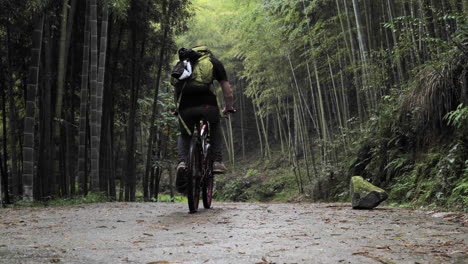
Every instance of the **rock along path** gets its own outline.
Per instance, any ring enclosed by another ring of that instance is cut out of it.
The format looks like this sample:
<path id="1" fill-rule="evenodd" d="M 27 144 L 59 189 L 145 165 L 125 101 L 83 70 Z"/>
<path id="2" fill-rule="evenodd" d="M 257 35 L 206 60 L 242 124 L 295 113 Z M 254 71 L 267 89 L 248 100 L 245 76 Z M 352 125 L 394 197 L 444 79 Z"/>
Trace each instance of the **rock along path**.
<path id="1" fill-rule="evenodd" d="M 186 204 L 175 203 L 108 203 L 48 208 L 0 209 L 0 263 L 215 263 L 451 263 L 468 263 L 467 247 L 468 237 L 467 215 L 460 213 L 445 213 L 389 208 L 379 208 L 372 210 L 352 210 L 350 204 L 309 204 L 215 203 L 213 209 L 207 210 L 201 209 L 197 214 L 188 214 Z"/>

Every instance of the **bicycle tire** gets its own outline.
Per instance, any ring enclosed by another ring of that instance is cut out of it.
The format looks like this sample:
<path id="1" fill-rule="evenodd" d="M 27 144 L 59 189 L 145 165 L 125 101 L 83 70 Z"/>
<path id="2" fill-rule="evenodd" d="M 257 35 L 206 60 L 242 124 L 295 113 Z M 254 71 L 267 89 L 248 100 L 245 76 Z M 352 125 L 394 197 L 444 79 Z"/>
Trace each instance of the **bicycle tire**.
<path id="1" fill-rule="evenodd" d="M 208 160 L 207 165 L 206 176 L 205 174 L 202 190 L 202 197 L 204 208 L 207 209 L 211 208 L 212 199 L 213 191 L 214 178 L 213 169 L 213 162 Z"/>
<path id="2" fill-rule="evenodd" d="M 190 146 L 188 163 L 187 176 L 187 185 L 186 192 L 188 203 L 190 213 L 195 213 L 198 209 L 200 197 L 200 190 L 201 162 L 200 152 L 201 148 L 200 144 L 195 136 L 191 142 Z"/>

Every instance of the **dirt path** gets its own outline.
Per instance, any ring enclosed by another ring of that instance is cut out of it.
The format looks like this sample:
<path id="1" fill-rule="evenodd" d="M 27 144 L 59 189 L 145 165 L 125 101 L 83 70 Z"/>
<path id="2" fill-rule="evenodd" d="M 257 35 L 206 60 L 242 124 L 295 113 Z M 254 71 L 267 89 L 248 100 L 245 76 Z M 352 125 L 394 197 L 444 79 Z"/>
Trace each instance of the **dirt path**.
<path id="1" fill-rule="evenodd" d="M 203 210 L 196 214 L 188 214 L 186 204 L 156 203 L 105 203 L 68 207 L 50 208 L 0 209 L 0 263 L 295 263 L 468 263 L 467 247 L 468 231 L 466 214 L 458 214 L 385 208 L 368 211 L 352 210 L 348 204 L 272 204 L 250 203 L 214 203 L 215 209 Z"/>

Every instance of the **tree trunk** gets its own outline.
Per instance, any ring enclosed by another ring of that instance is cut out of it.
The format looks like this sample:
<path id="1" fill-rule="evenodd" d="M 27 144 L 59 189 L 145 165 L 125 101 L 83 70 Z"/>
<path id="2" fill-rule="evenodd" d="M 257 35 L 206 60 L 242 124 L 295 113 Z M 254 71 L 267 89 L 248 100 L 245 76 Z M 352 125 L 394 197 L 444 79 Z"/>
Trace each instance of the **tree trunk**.
<path id="1" fill-rule="evenodd" d="M 108 136 L 110 136 L 109 154 L 110 170 L 110 174 L 107 178 L 109 179 L 109 188 L 110 190 L 109 195 L 115 200 L 117 196 L 116 191 L 116 182 L 115 182 L 118 169 L 119 155 L 120 150 L 119 147 L 120 143 L 115 143 L 115 141 L 120 142 L 115 135 L 115 127 L 116 129 L 115 121 L 114 98 L 115 80 L 114 76 L 117 76 L 117 68 L 121 46 L 124 27 L 122 24 L 118 31 L 117 44 L 115 49 L 113 50 L 111 45 L 113 41 L 111 41 L 113 25 L 111 22 L 109 25 L 109 50 L 110 54 L 108 62 L 107 81 L 106 89 L 104 97 L 104 102 L 108 107 L 103 109 L 104 120 L 107 120 L 108 125 Z M 109 21 L 113 21 L 111 13 Z"/>
<path id="2" fill-rule="evenodd" d="M 63 2 L 61 24 L 60 36 L 59 49 L 59 53 L 57 79 L 57 89 L 55 115 L 59 121 L 61 117 L 61 112 L 62 101 L 64 90 L 64 81 L 66 73 L 66 66 L 65 62 L 66 58 L 66 44 L 67 38 L 68 8 L 68 4 L 69 0 L 64 0 Z M 54 125 L 54 132 L 58 132 L 55 130 L 60 126 Z M 57 137 L 57 133 L 53 136 Z"/>
<path id="3" fill-rule="evenodd" d="M 0 156 L 0 206 L 4 207 L 3 206 L 4 202 L 3 195 L 3 184 L 4 174 L 3 163 L 1 155 Z"/>
<path id="4" fill-rule="evenodd" d="M 91 61 L 90 68 L 91 72 L 90 76 L 91 108 L 91 163 L 90 184 L 90 188 L 92 192 L 99 192 L 99 136 L 97 124 L 98 117 L 97 108 L 98 110 L 97 87 L 98 61 L 98 50 L 97 43 L 98 39 L 97 28 L 97 7 L 96 0 L 90 0 L 90 16 L 91 44 Z"/>
<path id="5" fill-rule="evenodd" d="M 318 71 L 317 66 L 315 60 L 313 64 L 317 83 L 318 99 L 319 109 L 320 123 L 321 125 L 322 139 L 324 143 L 328 141 L 328 127 L 327 122 L 325 116 L 325 110 L 323 102 L 323 98 Z"/>
<path id="6" fill-rule="evenodd" d="M 77 7 L 77 4 L 78 0 L 71 0 L 71 5 L 68 17 L 66 33 L 65 51 L 64 62 L 65 69 L 64 70 L 64 76 L 66 76 L 67 71 L 68 59 L 70 52 L 70 48 L 71 44 L 72 34 L 74 31 L 74 20 Z"/>
<path id="7" fill-rule="evenodd" d="M 106 182 L 100 182 L 99 177 L 99 169 L 101 134 L 101 130 L 103 106 L 103 95 L 105 74 L 106 60 L 107 45 L 108 25 L 108 5 L 107 1 L 102 1 L 102 16 L 101 27 L 99 64 L 99 68 L 97 77 L 96 106 L 96 114 L 97 112 L 96 121 L 96 141 L 97 155 L 98 153 L 97 159 L 98 165 L 96 169 L 98 182 L 101 191 L 106 191 Z"/>
<path id="8" fill-rule="evenodd" d="M 245 160 L 245 145 L 244 118 L 244 108 L 245 110 L 244 103 L 244 94 L 243 96 L 244 87 L 241 80 L 240 82 L 240 86 L 238 98 L 240 99 L 240 121 L 241 137 L 242 155 L 242 159 Z"/>
<path id="9" fill-rule="evenodd" d="M 44 86 L 42 90 L 42 94 L 40 120 L 40 134 L 39 155 L 37 184 L 39 184 L 40 193 L 35 196 L 41 199 L 55 195 L 55 178 L 53 173 L 51 173 L 52 167 L 53 144 L 52 143 L 52 104 L 51 89 L 52 77 L 51 62 L 52 58 L 51 53 L 52 49 L 50 29 L 49 16 L 47 15 L 45 19 L 44 35 L 44 39 L 43 43 L 45 52 L 44 53 L 45 56 L 44 61 L 45 67 L 44 71 L 45 75 L 45 79 Z"/>
<path id="10" fill-rule="evenodd" d="M 157 202 L 158 198 L 159 191 L 160 171 L 160 166 L 155 167 L 157 168 L 152 167 L 152 175 L 151 175 L 153 180 L 152 181 L 153 185 L 151 197 L 153 197 Z M 156 160 L 160 160 L 161 159 L 162 147 L 162 136 L 158 136 L 157 140 L 157 144 L 156 148 L 157 150 L 156 156 Z M 154 184 L 153 182 L 154 179 Z"/>
<path id="11" fill-rule="evenodd" d="M 61 190 L 63 195 L 63 187 L 64 177 L 66 177 L 66 173 L 62 170 L 60 164 L 63 164 L 63 157 L 62 153 L 63 147 L 61 137 L 62 112 L 63 102 L 64 86 L 64 82 L 66 67 L 65 63 L 66 49 L 67 26 L 68 16 L 68 0 L 63 1 L 61 24 L 60 36 L 59 49 L 58 66 L 57 87 L 56 98 L 55 113 L 53 123 L 53 135 L 55 147 L 54 153 L 53 175 L 59 181 Z"/>
<path id="12" fill-rule="evenodd" d="M 1 170 L 2 182 L 0 188 L 2 188 L 3 192 L 3 202 L 9 204 L 10 202 L 8 175 L 8 169 L 7 162 L 8 158 L 7 151 L 7 134 L 6 111 L 6 96 L 4 87 L 3 86 L 1 90 L 2 104 L 2 136 L 3 150 L 1 154 L 0 152 L 0 160 L 2 171 Z"/>
<path id="13" fill-rule="evenodd" d="M 11 172 L 9 176 L 11 177 L 11 193 L 14 199 L 21 194 L 21 183 L 18 170 L 17 161 L 18 161 L 17 142 L 16 138 L 17 134 L 17 115 L 16 111 L 14 93 L 13 89 L 14 83 L 11 66 L 11 61 L 10 38 L 10 27 L 8 24 L 7 29 L 7 37 L 8 67 L 7 74 L 8 74 L 9 108 L 10 139 L 11 165 Z"/>
<path id="14" fill-rule="evenodd" d="M 352 22 L 350 16 L 350 12 L 348 8 L 348 2 L 347 0 L 343 0 L 343 4 L 345 9 L 346 19 L 347 17 L 348 30 L 349 40 L 350 38 L 351 54 L 352 59 L 351 61 L 354 65 L 355 63 L 357 58 L 356 54 L 355 50 L 356 52 L 355 44 L 353 39 Z"/>
<path id="15" fill-rule="evenodd" d="M 393 24 L 394 23 L 393 16 L 394 18 L 393 12 L 394 6 L 394 2 L 390 0 L 387 0 L 388 6 L 388 14 L 390 22 L 391 23 Z M 402 67 L 401 64 L 402 64 L 399 58 L 397 60 L 397 68 L 398 78 L 398 82 L 402 82 L 404 80 Z M 392 49 L 397 49 L 398 47 L 398 39 L 395 32 L 392 30 L 393 45 Z"/>
<path id="16" fill-rule="evenodd" d="M 358 0 L 352 0 L 353 4 L 355 17 L 357 28 L 358 38 L 358 42 L 361 54 L 362 60 L 364 65 L 367 65 L 367 47 L 365 39 L 364 28 L 363 29 L 362 21 Z"/>
<path id="17" fill-rule="evenodd" d="M 86 140 L 88 117 L 88 81 L 89 59 L 89 43 L 90 39 L 89 24 L 89 10 L 90 12 L 89 0 L 86 0 L 86 8 L 84 35 L 83 51 L 82 70 L 81 82 L 80 103 L 80 111 L 79 134 L 78 166 L 79 194 L 87 194 L 88 190 L 87 185 L 87 155 Z"/>
<path id="18" fill-rule="evenodd" d="M 261 155 L 263 158 L 264 156 L 263 141 L 258 119 L 259 119 L 259 117 L 257 113 L 256 114 L 255 105 L 253 101 L 252 103 L 253 109 L 255 120 L 257 131 L 259 140 Z"/>
<path id="19" fill-rule="evenodd" d="M 156 124 L 156 118 L 158 114 L 158 99 L 159 95 L 160 83 L 162 72 L 164 57 L 166 49 L 166 45 L 170 19 L 170 9 L 167 7 L 168 5 L 167 1 L 163 1 L 163 11 L 165 14 L 166 19 L 164 28 L 164 32 L 162 41 L 162 45 L 160 48 L 159 58 L 157 68 L 157 72 L 155 82 L 155 90 L 153 99 L 152 112 L 150 123 L 150 131 L 149 136 L 147 142 L 147 148 L 146 163 L 145 174 L 143 180 L 144 195 L 144 199 L 147 200 L 150 198 L 149 193 L 149 177 L 152 165 L 152 160 L 153 144 L 155 137 L 157 129 Z"/>
<path id="20" fill-rule="evenodd" d="M 130 4 L 129 15 L 129 40 L 131 59 L 131 82 L 129 87 L 130 91 L 130 104 L 129 115 L 127 125 L 127 131 L 126 170 L 126 177 L 127 181 L 126 200 L 133 201 L 135 200 L 136 183 L 136 167 L 135 160 L 136 138 L 136 120 L 141 81 L 141 62 L 144 58 L 147 33 L 146 23 L 147 19 L 147 14 L 146 10 L 147 6 L 147 2 L 146 0 L 142 7 L 140 1 L 132 0 Z M 138 54 L 138 46 L 139 36 L 141 40 L 140 52 Z M 143 19 L 144 23 L 139 22 Z M 138 9 L 142 8 L 143 12 Z M 141 27 L 143 23 L 144 28 Z"/>
<path id="21" fill-rule="evenodd" d="M 32 200 L 33 198 L 34 159 L 35 161 L 34 152 L 35 128 L 35 120 L 36 98 L 39 74 L 40 57 L 42 48 L 42 37 L 44 21 L 44 16 L 42 13 L 35 25 L 32 41 L 32 48 L 31 65 L 29 69 L 28 85 L 27 89 L 26 108 L 24 122 L 23 160 L 23 173 L 22 177 L 23 185 L 23 198 L 26 200 Z"/>
<path id="22" fill-rule="evenodd" d="M 348 40 L 346 37 L 346 33 L 343 20 L 342 17 L 342 13 L 341 8 L 339 2 L 339 0 L 335 0 L 337 9 L 337 14 L 339 19 L 342 32 L 343 36 L 343 39 L 345 43 L 346 48 L 347 52 L 348 56 L 349 54 L 350 62 L 353 62 L 352 53 L 352 51 L 348 42 Z"/>

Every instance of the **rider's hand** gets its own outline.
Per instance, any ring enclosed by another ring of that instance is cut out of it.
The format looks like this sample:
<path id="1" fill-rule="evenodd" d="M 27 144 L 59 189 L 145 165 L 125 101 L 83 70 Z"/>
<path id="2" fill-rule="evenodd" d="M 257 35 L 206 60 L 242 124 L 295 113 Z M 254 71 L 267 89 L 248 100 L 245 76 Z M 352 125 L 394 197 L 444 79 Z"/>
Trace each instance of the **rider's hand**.
<path id="1" fill-rule="evenodd" d="M 225 107 L 222 111 L 223 114 L 226 115 L 230 113 L 236 113 L 237 111 L 237 110 L 231 107 Z"/>

